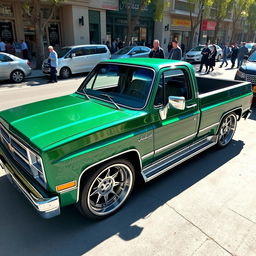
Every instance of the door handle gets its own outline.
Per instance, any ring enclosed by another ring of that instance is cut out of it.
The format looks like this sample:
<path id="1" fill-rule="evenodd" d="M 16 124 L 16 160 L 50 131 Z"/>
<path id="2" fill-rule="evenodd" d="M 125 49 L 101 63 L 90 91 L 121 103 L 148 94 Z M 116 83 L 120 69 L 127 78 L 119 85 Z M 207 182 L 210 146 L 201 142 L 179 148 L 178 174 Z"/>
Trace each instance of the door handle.
<path id="1" fill-rule="evenodd" d="M 187 109 L 193 108 L 197 106 L 197 104 L 194 104 L 186 106 Z"/>

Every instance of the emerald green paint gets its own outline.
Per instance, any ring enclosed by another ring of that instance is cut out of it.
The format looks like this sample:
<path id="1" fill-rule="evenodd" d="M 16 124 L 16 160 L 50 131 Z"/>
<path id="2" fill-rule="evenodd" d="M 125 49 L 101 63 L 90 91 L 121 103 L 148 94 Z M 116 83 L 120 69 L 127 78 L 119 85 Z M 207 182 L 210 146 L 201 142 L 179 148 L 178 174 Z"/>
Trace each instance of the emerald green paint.
<path id="1" fill-rule="evenodd" d="M 122 153 L 133 154 L 131 161 L 141 156 L 141 163 L 144 167 L 182 147 L 186 146 L 204 136 L 216 134 L 217 127 L 199 133 L 199 131 L 215 123 L 220 122 L 223 115 L 233 109 L 240 108 L 244 111 L 250 108 L 251 84 L 247 83 L 240 87 L 234 87 L 229 90 L 212 94 L 201 98 L 196 96 L 198 91 L 197 83 L 192 66 L 187 63 L 179 61 L 172 61 L 165 59 L 145 59 L 133 58 L 129 59 L 107 60 L 107 63 L 116 63 L 116 65 L 136 65 L 148 67 L 156 71 L 150 97 L 146 106 L 143 110 L 133 110 L 124 108 L 116 109 L 113 104 L 93 99 L 89 99 L 77 93 L 21 106 L 0 112 L 0 122 L 30 147 L 41 155 L 43 161 L 48 187 L 46 191 L 34 180 L 32 185 L 49 196 L 56 195 L 55 189 L 57 185 L 63 184 L 74 180 L 78 182 L 82 171 L 95 164 Z M 162 72 L 170 69 L 184 69 L 188 74 L 191 88 L 192 98 L 186 101 L 186 106 L 195 104 L 196 108 L 181 110 L 170 108 L 164 121 L 159 114 L 159 108 L 154 107 L 154 102 Z M 76 203 L 77 195 L 77 189 L 59 195 L 62 206 Z M 25 179 L 32 180 L 26 175 L 21 175 L 24 171 L 13 168 L 13 172 L 26 183 Z M 5 150 L 0 150 L 0 155 L 8 159 L 12 158 Z M 148 158 L 142 157 L 153 152 Z"/>

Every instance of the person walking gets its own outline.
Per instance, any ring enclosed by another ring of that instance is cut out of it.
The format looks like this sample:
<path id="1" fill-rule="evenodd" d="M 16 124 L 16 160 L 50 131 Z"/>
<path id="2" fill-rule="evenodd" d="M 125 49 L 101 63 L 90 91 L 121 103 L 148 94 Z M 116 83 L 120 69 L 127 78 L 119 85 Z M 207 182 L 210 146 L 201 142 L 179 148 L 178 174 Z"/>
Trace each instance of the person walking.
<path id="1" fill-rule="evenodd" d="M 181 48 L 180 46 L 182 53 L 182 57 L 185 53 L 185 44 L 183 43 L 181 43 Z"/>
<path id="2" fill-rule="evenodd" d="M 208 62 L 208 68 L 206 72 L 208 74 L 213 71 L 214 71 L 214 69 L 216 62 L 217 49 L 215 44 L 213 44 L 211 51 L 210 55 L 209 53 Z"/>
<path id="3" fill-rule="evenodd" d="M 50 80 L 47 82 L 50 83 L 57 82 L 57 69 L 56 69 L 58 65 L 58 56 L 56 52 L 55 52 L 53 47 L 51 46 L 48 47 L 49 55 L 48 59 L 50 66 Z"/>
<path id="4" fill-rule="evenodd" d="M 167 47 L 168 51 L 169 54 L 172 48 L 172 42 L 170 41 Z"/>
<path id="5" fill-rule="evenodd" d="M 149 58 L 164 58 L 164 52 L 162 48 L 161 49 L 159 40 L 154 40 L 153 43 L 153 47 L 150 52 L 149 54 Z"/>
<path id="6" fill-rule="evenodd" d="M 172 48 L 169 55 L 169 59 L 176 60 L 181 60 L 182 56 L 182 51 L 180 47 L 178 45 L 178 41 L 174 40 L 172 42 Z"/>
<path id="7" fill-rule="evenodd" d="M 202 72 L 203 65 L 207 66 L 206 67 L 206 73 L 208 69 L 208 59 L 209 55 L 211 52 L 211 51 L 208 46 L 208 43 L 206 43 L 205 46 L 201 52 L 202 56 L 199 70 L 196 72 L 200 72 L 198 73 Z"/>
<path id="8" fill-rule="evenodd" d="M 238 54 L 239 49 L 236 42 L 232 47 L 231 54 L 231 62 L 232 64 L 231 69 L 233 69 L 235 65 L 235 64 Z"/>
<path id="9" fill-rule="evenodd" d="M 243 42 L 241 47 L 239 48 L 238 53 L 238 57 L 237 68 L 241 68 L 240 67 L 243 63 L 245 56 L 249 54 L 248 48 L 245 46 L 246 44 L 247 43 Z"/>
<path id="10" fill-rule="evenodd" d="M 21 48 L 23 56 L 23 59 L 28 59 L 28 47 L 25 41 L 24 40 L 20 40 Z"/>
<path id="11" fill-rule="evenodd" d="M 222 50 L 223 54 L 223 58 L 222 62 L 220 66 L 221 69 L 225 62 L 226 64 L 225 68 L 226 66 L 227 68 L 228 64 L 227 59 L 230 52 L 230 50 L 227 43 L 226 43 L 223 48 Z"/>
<path id="12" fill-rule="evenodd" d="M 6 52 L 6 45 L 2 40 L 0 37 L 0 52 Z"/>

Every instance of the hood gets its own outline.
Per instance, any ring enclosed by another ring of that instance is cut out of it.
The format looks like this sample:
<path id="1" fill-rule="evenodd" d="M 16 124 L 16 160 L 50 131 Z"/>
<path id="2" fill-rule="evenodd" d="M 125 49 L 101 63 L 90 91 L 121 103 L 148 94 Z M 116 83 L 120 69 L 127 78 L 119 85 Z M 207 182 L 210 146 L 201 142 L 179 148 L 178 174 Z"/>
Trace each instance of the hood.
<path id="1" fill-rule="evenodd" d="M 4 119 L 9 125 L 11 130 L 13 128 L 19 132 L 28 142 L 32 142 L 37 148 L 42 149 L 58 142 L 59 143 L 65 139 L 65 143 L 69 139 L 76 138 L 80 136 L 84 136 L 118 123 L 135 118 L 145 112 L 124 109 L 118 110 L 103 104 L 102 105 L 93 100 L 88 100 L 76 93 L 71 95 L 55 98 L 17 107 L 0 112 L 0 117 Z"/>
<path id="2" fill-rule="evenodd" d="M 201 54 L 201 51 L 190 51 L 185 54 L 187 55 L 193 55 L 193 56 Z"/>
<path id="3" fill-rule="evenodd" d="M 256 75 L 256 62 L 252 62 L 248 61 L 245 63 L 240 67 L 240 71 L 244 72 L 248 74 L 251 74 Z"/>

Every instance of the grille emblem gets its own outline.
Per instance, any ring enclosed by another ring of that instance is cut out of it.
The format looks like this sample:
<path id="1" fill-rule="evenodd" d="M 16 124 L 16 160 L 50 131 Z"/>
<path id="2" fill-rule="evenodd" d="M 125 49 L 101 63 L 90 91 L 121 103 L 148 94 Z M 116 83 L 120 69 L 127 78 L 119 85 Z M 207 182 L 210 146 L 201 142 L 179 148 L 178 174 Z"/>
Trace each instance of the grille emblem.
<path id="1" fill-rule="evenodd" d="M 14 151 L 14 149 L 10 143 L 8 143 L 8 147 L 11 152 L 13 153 Z"/>

